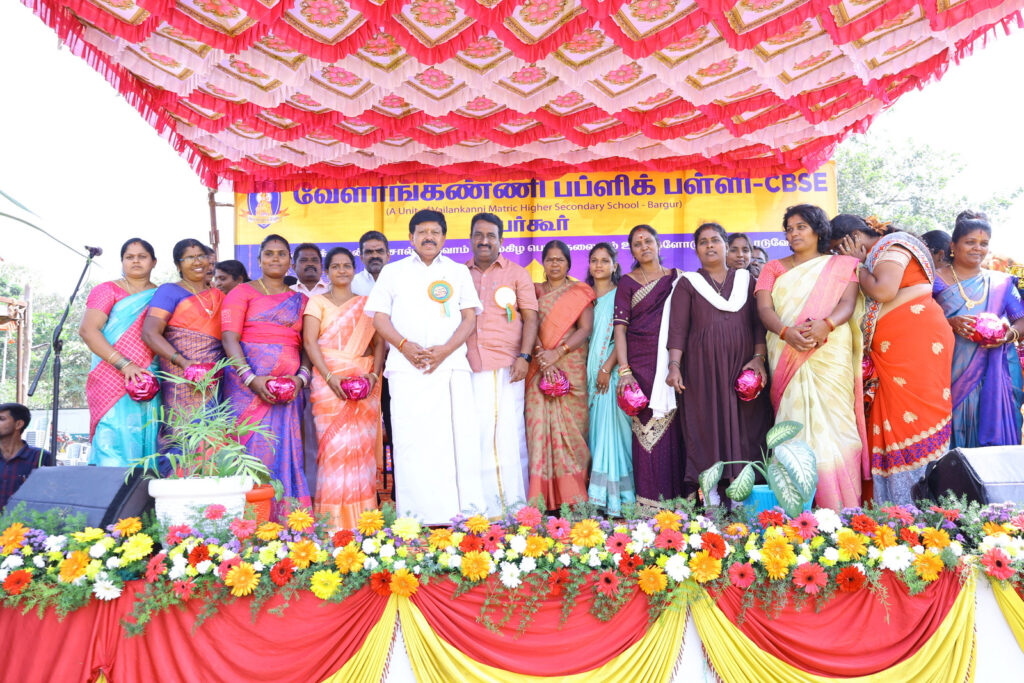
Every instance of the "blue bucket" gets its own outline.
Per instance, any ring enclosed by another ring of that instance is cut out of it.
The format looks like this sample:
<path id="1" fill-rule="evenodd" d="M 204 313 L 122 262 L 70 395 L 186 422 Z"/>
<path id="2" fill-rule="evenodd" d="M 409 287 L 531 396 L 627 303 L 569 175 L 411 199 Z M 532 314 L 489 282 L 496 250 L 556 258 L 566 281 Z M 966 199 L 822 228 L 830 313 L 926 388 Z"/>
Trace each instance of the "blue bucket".
<path id="1" fill-rule="evenodd" d="M 753 486 L 753 490 L 749 497 L 744 500 L 743 503 L 752 518 L 756 518 L 762 511 L 772 509 L 778 505 L 778 500 L 768 485 L 763 484 Z M 808 512 L 812 507 L 812 502 L 807 502 L 803 509 Z"/>

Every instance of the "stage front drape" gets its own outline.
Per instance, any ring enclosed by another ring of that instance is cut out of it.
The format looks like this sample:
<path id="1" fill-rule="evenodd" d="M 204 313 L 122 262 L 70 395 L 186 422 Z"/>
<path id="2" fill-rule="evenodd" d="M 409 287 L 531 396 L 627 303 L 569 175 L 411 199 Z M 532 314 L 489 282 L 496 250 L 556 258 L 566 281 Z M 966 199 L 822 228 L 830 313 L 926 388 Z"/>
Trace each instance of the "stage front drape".
<path id="1" fill-rule="evenodd" d="M 990 580 L 991 585 L 998 605 L 1020 648 L 1024 653 L 1024 599 L 1019 588 L 1017 589 L 1005 582 Z"/>

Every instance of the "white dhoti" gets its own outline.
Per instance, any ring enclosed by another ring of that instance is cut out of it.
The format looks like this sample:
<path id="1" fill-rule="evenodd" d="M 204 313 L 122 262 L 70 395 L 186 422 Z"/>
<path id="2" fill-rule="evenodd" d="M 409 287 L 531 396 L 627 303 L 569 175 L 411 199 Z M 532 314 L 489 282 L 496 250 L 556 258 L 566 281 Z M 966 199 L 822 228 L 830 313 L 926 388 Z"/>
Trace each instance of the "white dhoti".
<path id="1" fill-rule="evenodd" d="M 452 517 L 462 512 L 483 512 L 485 507 L 481 487 L 480 443 L 473 400 L 471 373 L 466 371 L 448 371 L 441 369 L 429 375 L 413 372 L 394 372 L 389 375 L 393 437 L 396 503 L 399 514 L 413 516 L 427 524 L 447 524 Z"/>
<path id="2" fill-rule="evenodd" d="M 525 433 L 524 400 L 525 382 L 510 382 L 508 367 L 496 370 L 472 373 L 473 388 L 480 439 L 482 490 L 488 516 L 495 517 L 505 514 L 512 505 L 526 500 L 524 464 L 528 467 L 528 457 Z"/>

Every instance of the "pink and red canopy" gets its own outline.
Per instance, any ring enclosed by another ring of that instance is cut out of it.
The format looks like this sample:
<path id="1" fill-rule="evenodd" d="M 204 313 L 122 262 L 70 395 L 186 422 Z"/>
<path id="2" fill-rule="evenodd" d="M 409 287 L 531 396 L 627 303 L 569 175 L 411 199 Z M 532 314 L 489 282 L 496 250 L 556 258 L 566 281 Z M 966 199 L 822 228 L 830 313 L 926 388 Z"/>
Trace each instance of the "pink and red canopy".
<path id="1" fill-rule="evenodd" d="M 994 27 L 1021 23 L 1022 0 L 381 0 L 24 0 L 78 52 L 100 71 L 187 157 L 209 186 L 228 178 L 239 192 L 312 186 L 559 176 L 570 171 L 660 170 L 693 169 L 707 173 L 762 176 L 821 165 L 849 132 L 865 130 L 874 117 L 904 93 L 938 76 Z"/>

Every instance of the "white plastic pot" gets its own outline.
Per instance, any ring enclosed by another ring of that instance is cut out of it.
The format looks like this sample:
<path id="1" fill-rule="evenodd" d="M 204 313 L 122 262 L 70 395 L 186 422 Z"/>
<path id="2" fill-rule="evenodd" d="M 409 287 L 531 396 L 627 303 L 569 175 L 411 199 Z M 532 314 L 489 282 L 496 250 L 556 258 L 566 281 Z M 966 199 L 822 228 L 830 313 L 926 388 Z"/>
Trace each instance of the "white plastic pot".
<path id="1" fill-rule="evenodd" d="M 252 480 L 247 477 L 236 476 L 223 478 L 207 477 L 176 479 L 154 479 L 149 482 L 149 493 L 154 498 L 156 515 L 161 522 L 166 525 L 189 524 L 197 520 L 207 506 L 217 504 L 225 506 L 224 518 L 241 517 L 244 513 L 246 492 L 252 489 Z"/>

